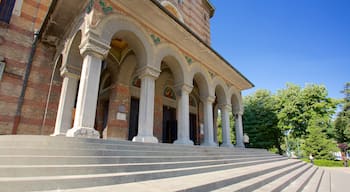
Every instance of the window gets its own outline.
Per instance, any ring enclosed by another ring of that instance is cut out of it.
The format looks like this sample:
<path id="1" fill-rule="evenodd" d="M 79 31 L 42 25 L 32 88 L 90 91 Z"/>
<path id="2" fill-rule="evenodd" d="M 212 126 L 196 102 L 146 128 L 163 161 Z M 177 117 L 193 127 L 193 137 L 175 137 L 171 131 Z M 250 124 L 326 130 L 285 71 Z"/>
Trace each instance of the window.
<path id="1" fill-rule="evenodd" d="M 0 0 L 0 21 L 2 22 L 9 23 L 11 18 L 13 9 L 15 4 L 15 0 Z"/>

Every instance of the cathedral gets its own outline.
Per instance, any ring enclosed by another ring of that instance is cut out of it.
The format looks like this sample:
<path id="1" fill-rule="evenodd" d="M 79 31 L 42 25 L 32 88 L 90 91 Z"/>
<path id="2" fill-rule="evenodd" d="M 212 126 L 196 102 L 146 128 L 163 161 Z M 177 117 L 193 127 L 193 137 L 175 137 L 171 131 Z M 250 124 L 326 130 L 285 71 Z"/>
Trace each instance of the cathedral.
<path id="1" fill-rule="evenodd" d="M 218 146 L 218 118 L 221 119 L 222 138 L 221 147 L 233 147 L 232 140 L 234 135 L 236 147 L 244 147 L 242 117 L 244 111 L 241 92 L 254 86 L 248 79 L 211 47 L 210 32 L 210 20 L 215 14 L 215 8 L 209 0 L 19 0 L 1 0 L 0 7 L 0 134 L 6 135 L 11 134 L 42 135 L 128 140 L 137 142 L 168 143 L 191 145 Z M 234 125 L 230 125 L 230 117 L 234 118 Z"/>

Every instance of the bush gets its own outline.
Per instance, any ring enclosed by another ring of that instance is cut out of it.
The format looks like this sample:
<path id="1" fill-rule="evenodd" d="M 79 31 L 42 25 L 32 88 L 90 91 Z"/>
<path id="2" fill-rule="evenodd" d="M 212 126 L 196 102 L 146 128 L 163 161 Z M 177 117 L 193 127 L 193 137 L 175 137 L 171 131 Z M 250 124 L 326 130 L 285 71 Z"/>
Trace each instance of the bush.
<path id="1" fill-rule="evenodd" d="M 322 159 L 314 159 L 314 165 L 326 167 L 343 167 L 343 161 L 328 160 Z M 303 158 L 302 160 L 308 163 L 310 163 L 310 160 L 306 158 Z"/>

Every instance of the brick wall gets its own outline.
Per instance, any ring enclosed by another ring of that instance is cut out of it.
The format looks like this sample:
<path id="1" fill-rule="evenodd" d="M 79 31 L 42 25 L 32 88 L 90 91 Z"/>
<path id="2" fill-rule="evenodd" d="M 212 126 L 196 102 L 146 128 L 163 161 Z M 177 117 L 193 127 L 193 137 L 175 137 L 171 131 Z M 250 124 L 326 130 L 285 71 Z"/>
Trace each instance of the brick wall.
<path id="1" fill-rule="evenodd" d="M 3 76 L 0 82 L 0 134 L 11 134 L 19 96 L 22 88 L 25 69 L 27 64 L 33 40 L 34 30 L 39 29 L 44 20 L 52 0 L 43 0 L 39 1 L 33 0 L 24 0 L 20 11 L 20 15 L 13 14 L 9 24 L 1 23 L 0 28 L 0 56 L 4 58 L 6 66 Z M 48 107 L 46 126 L 41 129 L 45 108 L 48 90 L 53 69 L 53 58 L 54 50 L 44 45 L 39 42 L 34 58 L 25 95 L 22 111 L 21 120 L 18 129 L 18 134 L 47 134 L 52 133 L 52 129 L 54 125 L 61 83 L 59 81 L 54 83 L 52 87 L 52 94 L 51 101 Z"/>
<path id="2" fill-rule="evenodd" d="M 210 11 L 208 6 L 205 1 L 201 0 L 186 0 L 182 1 L 182 3 L 177 0 L 160 0 L 161 3 L 168 2 L 170 2 L 172 5 L 176 7 L 178 11 L 182 16 L 185 24 L 194 32 L 204 41 L 205 41 L 209 46 L 211 41 L 210 38 Z"/>

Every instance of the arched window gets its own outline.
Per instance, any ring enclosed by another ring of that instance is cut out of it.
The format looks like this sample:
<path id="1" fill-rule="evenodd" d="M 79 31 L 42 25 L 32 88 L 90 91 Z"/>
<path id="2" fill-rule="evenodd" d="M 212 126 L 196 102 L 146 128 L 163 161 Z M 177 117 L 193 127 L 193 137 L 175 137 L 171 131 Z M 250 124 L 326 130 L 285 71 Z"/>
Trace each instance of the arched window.
<path id="1" fill-rule="evenodd" d="M 164 1 L 160 4 L 162 4 L 164 8 L 165 8 L 172 14 L 181 21 L 183 22 L 183 18 L 182 15 L 174 5 L 168 1 Z"/>

